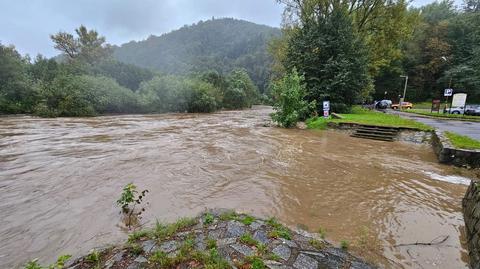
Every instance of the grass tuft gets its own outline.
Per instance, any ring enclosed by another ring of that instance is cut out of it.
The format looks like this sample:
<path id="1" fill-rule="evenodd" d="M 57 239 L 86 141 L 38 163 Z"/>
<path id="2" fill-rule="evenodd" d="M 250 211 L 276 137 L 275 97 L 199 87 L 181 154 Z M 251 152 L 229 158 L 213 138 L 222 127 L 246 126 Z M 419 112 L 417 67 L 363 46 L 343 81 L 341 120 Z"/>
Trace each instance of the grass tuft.
<path id="1" fill-rule="evenodd" d="M 457 148 L 464 149 L 468 149 L 473 150 L 480 149 L 480 141 L 473 139 L 469 137 L 450 132 L 445 132 L 445 136 L 449 139 L 453 146 Z"/>
<path id="2" fill-rule="evenodd" d="M 240 238 L 240 242 L 241 242 L 247 245 L 252 246 L 256 246 L 258 245 L 258 241 L 253 238 L 251 234 L 247 233 L 244 233 Z"/>

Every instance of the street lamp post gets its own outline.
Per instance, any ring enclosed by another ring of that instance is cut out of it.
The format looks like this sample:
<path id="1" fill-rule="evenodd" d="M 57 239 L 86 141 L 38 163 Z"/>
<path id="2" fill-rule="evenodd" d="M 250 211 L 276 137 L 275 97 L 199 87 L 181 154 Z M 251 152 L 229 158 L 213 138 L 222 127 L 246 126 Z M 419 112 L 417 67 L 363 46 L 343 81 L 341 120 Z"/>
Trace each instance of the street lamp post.
<path id="1" fill-rule="evenodd" d="M 402 102 L 404 102 L 406 96 L 406 92 L 408 83 L 408 79 L 409 79 L 408 75 L 403 75 L 399 77 L 404 78 L 405 78 L 405 83 L 404 88 L 403 99 L 402 97 L 399 103 L 399 107 L 401 111 L 402 109 Z"/>

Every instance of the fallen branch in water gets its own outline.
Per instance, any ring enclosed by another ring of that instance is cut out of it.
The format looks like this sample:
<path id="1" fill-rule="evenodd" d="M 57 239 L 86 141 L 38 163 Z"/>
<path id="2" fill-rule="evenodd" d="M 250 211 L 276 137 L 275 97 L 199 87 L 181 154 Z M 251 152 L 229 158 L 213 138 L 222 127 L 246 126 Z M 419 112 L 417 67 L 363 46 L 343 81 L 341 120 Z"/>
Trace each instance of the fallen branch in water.
<path id="1" fill-rule="evenodd" d="M 438 245 L 443 243 L 450 237 L 447 235 L 445 236 L 440 236 L 427 243 L 428 242 L 420 242 L 405 244 L 399 244 L 394 246 L 394 247 L 409 246 L 417 246 L 415 245 L 425 246 Z M 441 238 L 443 238 L 439 241 L 436 241 Z"/>

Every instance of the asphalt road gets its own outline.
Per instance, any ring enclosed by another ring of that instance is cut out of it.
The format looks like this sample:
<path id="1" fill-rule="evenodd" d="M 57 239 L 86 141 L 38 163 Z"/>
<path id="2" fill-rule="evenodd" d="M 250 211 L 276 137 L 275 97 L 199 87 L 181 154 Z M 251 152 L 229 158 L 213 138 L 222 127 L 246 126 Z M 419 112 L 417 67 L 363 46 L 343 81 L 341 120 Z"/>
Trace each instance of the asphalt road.
<path id="1" fill-rule="evenodd" d="M 450 120 L 431 118 L 421 117 L 414 114 L 396 111 L 390 111 L 388 113 L 397 114 L 403 117 L 408 118 L 431 126 L 442 131 L 448 131 L 453 132 L 470 137 L 477 140 L 480 140 L 480 122 L 459 121 L 455 120 Z"/>

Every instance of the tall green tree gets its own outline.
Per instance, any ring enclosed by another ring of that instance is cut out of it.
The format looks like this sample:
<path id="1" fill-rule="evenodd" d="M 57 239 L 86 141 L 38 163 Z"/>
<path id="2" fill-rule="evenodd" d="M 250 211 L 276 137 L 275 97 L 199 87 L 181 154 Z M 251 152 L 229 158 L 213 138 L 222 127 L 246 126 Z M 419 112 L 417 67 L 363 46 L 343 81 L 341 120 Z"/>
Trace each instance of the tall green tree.
<path id="1" fill-rule="evenodd" d="M 298 31 L 294 33 L 290 39 L 286 59 L 287 70 L 297 69 L 300 74 L 304 74 L 307 85 L 307 97 L 309 101 L 316 100 L 319 104 L 324 100 L 331 100 L 333 111 L 342 112 L 347 111 L 354 103 L 358 102 L 371 91 L 372 85 L 368 70 L 368 53 L 362 38 L 358 36 L 353 26 L 351 18 L 343 6 L 333 9 L 328 15 L 316 17 L 306 20 Z"/>
<path id="2" fill-rule="evenodd" d="M 29 63 L 27 58 L 23 58 L 16 50 L 13 46 L 5 46 L 0 43 L 0 113 L 30 113 L 38 98 L 38 86 L 31 78 L 28 73 L 28 69 Z"/>
<path id="3" fill-rule="evenodd" d="M 63 53 L 65 57 L 71 61 L 78 60 L 89 64 L 93 64 L 108 57 L 110 57 L 113 51 L 110 45 L 106 43 L 105 37 L 99 35 L 98 31 L 92 30 L 88 30 L 85 26 L 81 25 L 79 28 L 75 29 L 76 37 L 72 34 L 65 32 L 60 32 L 50 36 L 52 40 L 55 44 L 54 47 Z"/>

